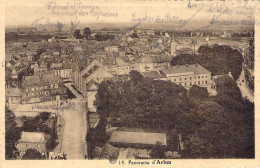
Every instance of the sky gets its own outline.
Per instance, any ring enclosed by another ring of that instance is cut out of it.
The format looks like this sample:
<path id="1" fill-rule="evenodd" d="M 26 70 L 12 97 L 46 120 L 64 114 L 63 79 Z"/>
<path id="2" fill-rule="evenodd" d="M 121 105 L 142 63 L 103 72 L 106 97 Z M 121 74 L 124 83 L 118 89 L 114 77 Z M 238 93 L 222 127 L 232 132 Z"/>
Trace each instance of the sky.
<path id="1" fill-rule="evenodd" d="M 98 3 L 91 1 L 68 0 L 63 2 L 49 1 L 44 2 L 33 5 L 26 4 L 16 5 L 11 4 L 6 6 L 5 11 L 5 20 L 6 26 L 35 25 L 36 21 L 40 24 L 46 24 L 47 22 L 54 23 L 60 22 L 64 24 L 69 25 L 71 21 L 83 23 L 126 23 L 137 22 L 138 18 L 144 19 L 146 15 L 146 22 L 155 22 L 155 18 L 165 18 L 166 15 L 177 18 L 180 22 L 180 24 L 184 21 L 188 21 L 191 25 L 195 20 L 197 25 L 199 21 L 208 22 L 218 16 L 220 12 L 224 13 L 219 18 L 219 20 L 234 21 L 241 22 L 241 20 L 252 20 L 254 19 L 242 14 L 237 14 L 235 8 L 229 8 L 229 10 L 224 11 L 224 6 L 221 11 L 210 11 L 210 7 L 206 6 L 201 7 L 201 2 L 196 3 L 197 7 L 188 8 L 188 2 L 172 1 L 167 3 L 157 3 L 151 2 L 141 3 L 108 3 L 107 1 L 100 3 Z M 77 14 L 72 16 L 64 15 L 60 15 L 61 12 L 76 12 Z M 250 10 L 238 9 L 243 13 L 250 14 Z M 78 5 L 80 4 L 81 9 L 77 8 L 74 10 L 74 1 Z M 61 6 L 67 7 L 70 9 L 57 9 Z M 88 15 L 82 16 L 84 12 L 88 12 Z M 52 9 L 59 12 L 54 14 Z M 147 19 L 148 17 L 152 18 L 152 21 Z M 94 10 L 89 9 L 90 5 Z M 232 10 L 231 14 L 227 13 Z M 82 9 L 84 5 L 85 9 Z M 109 16 L 104 16 L 106 14 Z"/>

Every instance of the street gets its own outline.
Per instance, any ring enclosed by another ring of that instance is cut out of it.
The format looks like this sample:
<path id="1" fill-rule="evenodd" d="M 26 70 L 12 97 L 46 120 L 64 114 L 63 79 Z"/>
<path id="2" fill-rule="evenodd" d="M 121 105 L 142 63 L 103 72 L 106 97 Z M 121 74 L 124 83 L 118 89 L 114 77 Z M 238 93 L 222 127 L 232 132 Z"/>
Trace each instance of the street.
<path id="1" fill-rule="evenodd" d="M 237 85 L 240 89 L 241 93 L 243 97 L 248 99 L 249 101 L 254 102 L 254 95 L 253 93 L 249 88 L 246 83 L 246 81 L 244 73 L 244 69 L 242 69 L 242 71 L 240 75 L 238 80 L 237 81 Z"/>
<path id="2" fill-rule="evenodd" d="M 84 104 L 82 95 L 81 95 L 69 85 L 66 85 L 67 87 L 77 98 L 71 100 L 73 101 L 70 102 L 75 103 L 75 110 L 65 110 L 63 116 L 65 123 L 63 137 L 61 148 L 61 152 L 63 152 L 67 155 L 67 159 L 84 159 L 87 155 L 87 144 L 85 139 L 87 131 L 87 125 L 86 116 L 87 108 L 83 106 Z"/>

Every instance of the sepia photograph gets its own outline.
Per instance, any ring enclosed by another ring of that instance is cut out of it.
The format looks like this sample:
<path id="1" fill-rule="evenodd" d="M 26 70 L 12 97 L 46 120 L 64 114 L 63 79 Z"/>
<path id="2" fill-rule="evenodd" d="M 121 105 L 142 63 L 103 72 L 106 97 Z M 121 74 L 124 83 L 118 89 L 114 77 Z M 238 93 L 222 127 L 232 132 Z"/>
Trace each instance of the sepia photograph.
<path id="1" fill-rule="evenodd" d="M 254 103 L 255 83 L 255 28 L 258 24 L 255 4 L 247 1 L 198 1 L 170 2 L 171 4 L 150 5 L 143 3 L 98 3 L 81 0 L 70 0 L 61 2 L 55 1 L 43 1 L 41 5 L 14 5 L 5 6 L 5 56 L 1 66 L 5 68 L 5 160 L 106 160 L 113 164 L 152 164 L 148 159 L 153 159 L 156 164 L 171 164 L 172 159 L 255 159 L 255 107 Z M 127 163 L 118 161 L 128 159 Z"/>

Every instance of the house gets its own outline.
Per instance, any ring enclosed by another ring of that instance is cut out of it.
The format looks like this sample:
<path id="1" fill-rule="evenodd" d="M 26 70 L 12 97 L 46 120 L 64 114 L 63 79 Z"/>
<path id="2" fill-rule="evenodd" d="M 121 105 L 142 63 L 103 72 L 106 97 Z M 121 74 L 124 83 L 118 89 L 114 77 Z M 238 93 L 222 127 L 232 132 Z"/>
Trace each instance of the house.
<path id="1" fill-rule="evenodd" d="M 62 79 L 51 73 L 44 73 L 39 75 L 25 76 L 24 77 L 21 88 L 22 88 L 22 103 L 28 103 L 34 101 L 46 101 L 55 100 L 57 95 L 60 95 L 62 100 L 68 96 L 67 93 L 66 88 L 62 80 Z"/>
<path id="2" fill-rule="evenodd" d="M 6 100 L 6 104 L 9 109 L 13 107 L 11 106 L 16 106 L 20 104 L 21 104 L 21 99 L 22 95 L 21 90 L 20 88 L 5 88 L 5 94 Z"/>
<path id="3" fill-rule="evenodd" d="M 96 107 L 94 106 L 94 102 L 96 98 L 95 97 L 96 94 L 98 89 L 98 83 L 96 81 L 92 80 L 89 83 L 88 81 L 87 88 L 87 100 L 88 106 L 87 104 L 88 110 L 88 111 L 92 112 L 96 112 Z"/>
<path id="4" fill-rule="evenodd" d="M 89 60 L 86 62 L 82 62 L 84 63 L 77 61 L 77 62 L 75 67 L 73 71 L 73 76 L 72 78 L 74 85 L 78 91 L 79 90 L 81 93 L 84 90 L 83 87 L 87 87 L 83 85 L 83 77 L 81 77 L 87 73 L 96 66 L 102 67 L 103 66 L 100 62 L 95 59 L 93 61 Z"/>
<path id="5" fill-rule="evenodd" d="M 177 84 L 181 85 L 187 89 L 191 88 L 193 84 L 194 85 L 197 85 L 201 87 L 206 87 L 209 92 L 211 89 L 212 80 L 211 79 L 211 72 L 205 69 L 205 68 L 198 64 L 193 64 L 189 65 L 188 64 L 184 65 L 170 66 L 162 70 L 160 70 L 161 75 L 165 76 L 159 79 L 160 80 L 165 80 L 173 82 Z"/>
<path id="6" fill-rule="evenodd" d="M 92 112 L 96 112 L 96 107 L 94 106 L 95 96 L 97 92 L 98 86 L 102 81 L 110 79 L 114 77 L 114 76 L 105 70 L 104 68 L 96 66 L 89 70 L 86 74 L 82 76 L 83 80 L 83 86 L 84 86 L 81 91 L 83 93 L 84 97 L 87 97 L 88 103 L 88 110 Z"/>
<path id="7" fill-rule="evenodd" d="M 23 75 L 24 75 L 28 74 L 29 70 L 29 66 L 23 65 L 24 64 L 19 64 L 19 65 L 13 68 L 10 75 L 11 79 L 11 84 L 16 87 L 20 87 L 22 80 Z"/>
<path id="8" fill-rule="evenodd" d="M 87 83 L 91 81 L 92 79 L 96 81 L 97 83 L 101 83 L 104 79 L 113 77 L 113 75 L 109 73 L 101 63 L 95 59 L 91 61 L 89 61 L 80 66 L 80 63 L 78 63 L 77 62 L 76 67 L 73 72 L 73 82 L 75 86 L 78 90 L 84 94 L 85 94 L 87 90 L 86 89 Z"/>
<path id="9" fill-rule="evenodd" d="M 44 73 L 48 71 L 47 66 L 47 64 L 43 61 L 42 61 L 38 64 L 37 62 L 34 66 L 34 70 L 33 68 L 34 72 L 35 76 L 36 75 L 40 73 Z"/>
<path id="10" fill-rule="evenodd" d="M 47 146 L 49 142 L 50 136 L 47 135 L 47 134 L 40 132 L 22 132 L 21 135 L 21 139 L 17 142 L 16 147 L 20 153 L 20 156 L 24 155 L 25 151 L 31 148 L 36 150 L 40 152 L 43 155 L 47 156 L 48 151 Z"/>
<path id="11" fill-rule="evenodd" d="M 108 58 L 103 61 L 103 63 L 107 69 L 108 72 L 114 75 L 122 75 L 129 74 L 131 70 L 131 68 L 130 63 L 127 62 L 122 59 L 123 58 L 118 57 L 116 58 Z"/>
<path id="12" fill-rule="evenodd" d="M 136 59 L 134 65 L 134 70 L 141 72 L 144 72 L 155 71 L 163 69 L 169 66 L 171 58 L 169 56 L 165 55 L 146 55 L 146 56 Z"/>
<path id="13" fill-rule="evenodd" d="M 64 79 L 70 79 L 68 80 L 72 81 L 73 65 L 74 64 L 65 62 L 63 63 L 52 63 L 50 66 L 50 71 L 56 75 L 57 76 Z"/>
<path id="14" fill-rule="evenodd" d="M 107 46 L 104 48 L 105 52 L 116 52 L 116 54 L 119 50 L 117 46 Z"/>

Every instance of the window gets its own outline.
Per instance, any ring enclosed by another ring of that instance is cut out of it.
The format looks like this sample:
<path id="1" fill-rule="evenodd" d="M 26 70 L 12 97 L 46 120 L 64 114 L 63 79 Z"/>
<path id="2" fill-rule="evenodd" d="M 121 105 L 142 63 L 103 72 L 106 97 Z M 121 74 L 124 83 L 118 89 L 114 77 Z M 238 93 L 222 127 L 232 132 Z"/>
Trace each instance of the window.
<path id="1" fill-rule="evenodd" d="M 187 86 L 186 82 L 185 84 L 185 88 Z"/>
<path id="2" fill-rule="evenodd" d="M 186 77 L 185 80 L 187 80 Z"/>
<path id="3" fill-rule="evenodd" d="M 205 81 L 205 84 L 207 84 L 207 81 Z"/>
<path id="4" fill-rule="evenodd" d="M 176 82 L 176 79 L 173 80 Z"/>
<path id="5" fill-rule="evenodd" d="M 48 86 L 45 86 L 45 89 L 48 89 Z"/>
<path id="6" fill-rule="evenodd" d="M 205 75 L 205 78 L 207 78 L 207 75 Z"/>
<path id="7" fill-rule="evenodd" d="M 202 85 L 204 85 L 204 81 L 202 81 Z"/>
<path id="8" fill-rule="evenodd" d="M 198 81 L 198 85 L 200 85 L 200 81 Z"/>
<path id="9" fill-rule="evenodd" d="M 190 77 L 190 80 L 192 80 L 192 77 Z"/>
<path id="10" fill-rule="evenodd" d="M 190 82 L 190 86 L 192 86 L 192 82 Z"/>
<path id="11" fill-rule="evenodd" d="M 194 84 L 196 84 L 196 81 L 194 81 Z"/>
<path id="12" fill-rule="evenodd" d="M 181 81 L 181 78 L 178 79 Z"/>
<path id="13" fill-rule="evenodd" d="M 201 77 L 204 78 L 204 76 Z"/>
<path id="14" fill-rule="evenodd" d="M 193 78 L 196 79 L 196 76 Z"/>
<path id="15" fill-rule="evenodd" d="M 56 84 L 55 83 L 54 88 L 58 88 L 58 84 Z"/>
<path id="16" fill-rule="evenodd" d="M 198 79 L 200 79 L 200 76 L 198 76 Z"/>

